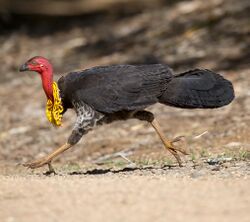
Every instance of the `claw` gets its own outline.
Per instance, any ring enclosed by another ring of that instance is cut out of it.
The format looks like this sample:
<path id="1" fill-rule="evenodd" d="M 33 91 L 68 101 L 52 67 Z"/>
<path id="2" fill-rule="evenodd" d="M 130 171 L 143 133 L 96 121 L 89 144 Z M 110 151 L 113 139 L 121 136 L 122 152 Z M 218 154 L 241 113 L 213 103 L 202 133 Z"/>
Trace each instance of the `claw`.
<path id="1" fill-rule="evenodd" d="M 168 147 L 164 144 L 166 149 L 175 157 L 177 161 L 179 166 L 182 167 L 183 166 L 182 163 L 181 159 L 178 153 L 177 154 L 177 149 L 173 147 Z"/>
<path id="2" fill-rule="evenodd" d="M 185 138 L 185 136 L 179 136 L 175 137 L 172 141 L 172 143 L 178 142 L 182 140 L 182 138 Z"/>
<path id="3" fill-rule="evenodd" d="M 172 147 L 168 147 L 177 153 L 177 151 L 185 155 L 188 155 L 188 153 L 183 149 L 179 147 L 177 147 L 173 144 L 180 141 L 184 138 L 186 137 L 184 136 L 179 136 L 175 138 L 170 142 L 171 146 Z"/>
<path id="4" fill-rule="evenodd" d="M 31 169 L 35 169 L 43 166 L 51 162 L 49 161 L 51 160 L 43 159 L 38 159 L 40 160 L 31 161 L 33 162 L 24 163 L 23 166 L 24 166 Z"/>

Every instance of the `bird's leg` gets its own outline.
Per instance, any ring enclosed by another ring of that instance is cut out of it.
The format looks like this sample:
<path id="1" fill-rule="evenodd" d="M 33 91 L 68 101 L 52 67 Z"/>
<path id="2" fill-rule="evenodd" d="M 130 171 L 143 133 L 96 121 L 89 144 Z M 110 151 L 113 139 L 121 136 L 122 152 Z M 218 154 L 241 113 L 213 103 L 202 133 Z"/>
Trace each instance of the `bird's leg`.
<path id="1" fill-rule="evenodd" d="M 72 144 L 66 143 L 65 144 L 54 151 L 52 152 L 48 155 L 47 156 L 34 161 L 23 164 L 26 167 L 33 169 L 41 167 L 47 164 L 48 164 L 49 168 L 49 172 L 55 172 L 51 164 L 52 160 L 59 155 L 73 146 Z"/>
<path id="2" fill-rule="evenodd" d="M 143 110 L 144 111 L 139 111 L 135 113 L 134 113 L 133 117 L 138 119 L 141 120 L 149 122 L 153 127 L 159 136 L 165 147 L 176 159 L 177 160 L 179 165 L 181 166 L 181 159 L 178 154 L 177 151 L 178 151 L 184 154 L 188 154 L 185 151 L 180 148 L 175 147 L 173 143 L 179 141 L 181 137 L 178 137 L 171 141 L 171 140 L 166 139 L 158 123 L 155 119 L 154 115 L 151 112 Z"/>
<path id="3" fill-rule="evenodd" d="M 175 142 L 179 141 L 180 139 L 180 137 L 178 137 L 171 141 L 171 140 L 166 139 L 163 133 L 163 132 L 160 127 L 159 123 L 154 119 L 151 123 L 151 124 L 157 133 L 163 143 L 165 147 L 176 159 L 179 165 L 179 166 L 183 166 L 182 165 L 181 159 L 177 152 L 178 151 L 184 154 L 188 154 L 185 151 L 179 148 L 177 148 L 172 144 Z"/>
<path id="4" fill-rule="evenodd" d="M 45 157 L 42 158 L 34 161 L 23 164 L 25 166 L 32 169 L 38 168 L 48 164 L 49 169 L 49 173 L 51 172 L 55 172 L 51 164 L 52 160 L 59 155 L 65 151 L 69 149 L 79 141 L 82 137 L 85 134 L 90 130 L 96 125 L 98 120 L 100 120 L 103 116 L 102 114 L 95 112 L 92 108 L 85 104 L 76 104 L 75 107 L 77 114 L 77 116 L 76 123 L 70 136 L 68 139 L 67 143 L 57 149 Z"/>
<path id="5" fill-rule="evenodd" d="M 48 164 L 48 167 L 49 169 L 46 173 L 45 171 L 45 175 L 49 175 L 52 174 L 56 175 L 58 173 L 56 173 L 54 168 L 51 163 L 50 161 Z"/>

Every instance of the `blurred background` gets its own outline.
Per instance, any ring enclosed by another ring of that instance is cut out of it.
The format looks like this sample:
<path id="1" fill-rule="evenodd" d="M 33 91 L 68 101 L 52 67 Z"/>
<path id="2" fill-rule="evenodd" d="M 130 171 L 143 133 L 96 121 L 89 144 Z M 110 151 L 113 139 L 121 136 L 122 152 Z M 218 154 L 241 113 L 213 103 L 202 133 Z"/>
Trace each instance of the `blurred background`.
<path id="1" fill-rule="evenodd" d="M 46 99 L 41 87 L 40 78 L 34 73 L 19 73 L 18 69 L 20 65 L 33 56 L 40 55 L 48 58 L 54 66 L 55 80 L 67 72 L 99 65 L 120 64 L 128 63 L 133 64 L 166 63 L 176 71 L 176 73 L 197 67 L 211 69 L 222 74 L 234 83 L 237 99 L 230 105 L 224 108 L 216 110 L 186 110 L 176 109 L 159 105 L 150 108 L 159 118 L 168 137 L 182 135 L 186 136 L 187 145 L 192 156 L 186 157 L 186 160 L 212 155 L 239 155 L 243 158 L 247 158 L 250 145 L 250 21 L 250 0 L 211 0 L 207 1 L 199 0 L 0 0 L 0 102 L 1 106 L 0 117 L 0 162 L 22 162 L 42 156 L 65 142 L 71 131 L 74 120 L 74 112 L 70 111 L 65 115 L 63 128 L 55 129 L 47 122 L 45 115 L 45 107 Z M 94 162 L 104 156 L 121 150 L 133 160 L 150 162 L 155 160 L 170 161 L 172 157 L 164 151 L 160 142 L 150 127 L 145 123 L 132 120 L 125 122 L 118 122 L 108 126 L 103 126 L 85 136 L 82 142 L 72 151 L 59 159 L 70 163 L 81 162 Z"/>

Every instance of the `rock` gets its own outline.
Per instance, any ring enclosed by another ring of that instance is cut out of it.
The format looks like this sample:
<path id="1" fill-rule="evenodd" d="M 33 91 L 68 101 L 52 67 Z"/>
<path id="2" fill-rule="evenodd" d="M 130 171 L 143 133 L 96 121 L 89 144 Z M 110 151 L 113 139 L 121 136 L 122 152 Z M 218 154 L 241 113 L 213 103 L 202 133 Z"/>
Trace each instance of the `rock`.
<path id="1" fill-rule="evenodd" d="M 205 161 L 210 165 L 215 165 L 222 164 L 223 163 L 232 161 L 233 158 L 229 157 L 222 157 L 218 158 L 210 158 Z"/>

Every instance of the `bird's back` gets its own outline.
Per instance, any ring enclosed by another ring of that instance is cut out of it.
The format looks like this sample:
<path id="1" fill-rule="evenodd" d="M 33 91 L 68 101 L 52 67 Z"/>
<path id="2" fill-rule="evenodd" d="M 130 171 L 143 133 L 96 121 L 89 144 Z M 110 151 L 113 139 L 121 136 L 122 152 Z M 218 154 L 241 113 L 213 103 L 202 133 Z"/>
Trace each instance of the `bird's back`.
<path id="1" fill-rule="evenodd" d="M 167 65 L 159 64 L 153 64 L 151 65 L 117 65 L 96 67 L 76 72 L 72 72 L 58 80 L 58 84 L 65 104 L 69 107 L 72 102 L 83 102 L 89 105 L 96 110 L 101 112 L 110 113 L 123 110 L 129 110 L 142 109 L 159 101 L 158 98 L 165 90 L 168 82 L 172 79 L 173 75 L 172 71 Z"/>

